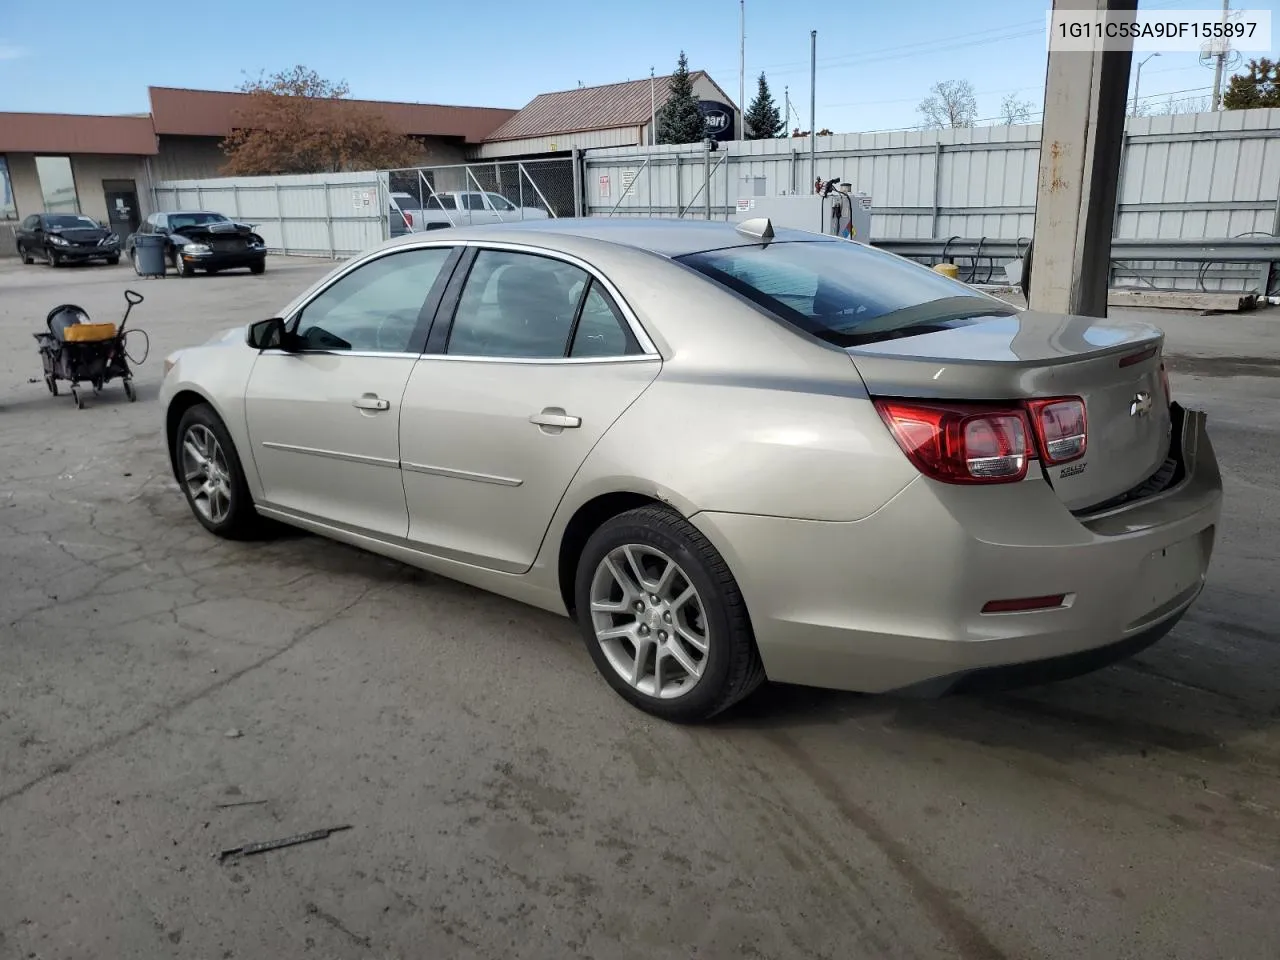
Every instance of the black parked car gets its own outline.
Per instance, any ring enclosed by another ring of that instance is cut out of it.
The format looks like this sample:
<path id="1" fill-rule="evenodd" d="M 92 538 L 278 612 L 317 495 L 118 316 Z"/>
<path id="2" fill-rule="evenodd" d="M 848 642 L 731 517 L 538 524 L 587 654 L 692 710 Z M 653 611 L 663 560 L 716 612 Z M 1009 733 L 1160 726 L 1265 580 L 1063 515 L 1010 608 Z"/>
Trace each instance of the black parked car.
<path id="1" fill-rule="evenodd" d="M 247 268 L 256 275 L 265 271 L 266 246 L 262 237 L 253 231 L 253 225 L 235 222 L 221 214 L 207 211 L 157 212 L 149 216 L 136 233 L 128 238 L 125 245 L 126 254 L 133 260 L 136 236 L 162 234 L 166 242 L 166 256 L 181 276 L 191 276 L 198 268 L 213 273 L 224 269 Z"/>
<path id="2" fill-rule="evenodd" d="M 21 223 L 16 233 L 17 250 L 24 263 L 31 264 L 40 259 L 52 266 L 59 266 L 64 263 L 102 260 L 111 264 L 118 264 L 121 253 L 121 244 L 119 236 L 90 217 L 79 214 L 42 213 L 29 215 Z"/>

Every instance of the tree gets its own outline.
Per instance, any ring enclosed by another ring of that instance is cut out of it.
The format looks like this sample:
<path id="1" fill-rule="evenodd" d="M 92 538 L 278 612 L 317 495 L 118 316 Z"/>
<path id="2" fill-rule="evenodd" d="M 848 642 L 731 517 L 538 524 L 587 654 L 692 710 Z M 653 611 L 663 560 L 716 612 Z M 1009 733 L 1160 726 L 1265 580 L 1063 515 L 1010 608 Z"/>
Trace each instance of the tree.
<path id="1" fill-rule="evenodd" d="M 1142 115 L 1171 115 L 1199 113 L 1212 111 L 1212 97 L 1208 96 L 1176 99 L 1171 97 L 1163 104 L 1149 110 Z"/>
<path id="2" fill-rule="evenodd" d="M 1223 108 L 1229 110 L 1275 107 L 1280 107 L 1280 65 L 1266 58 L 1250 60 L 1243 73 L 1232 76 L 1222 100 Z"/>
<path id="3" fill-rule="evenodd" d="M 693 81 L 689 74 L 686 54 L 682 51 L 679 56 L 677 68 L 670 78 L 668 101 L 659 109 L 657 117 L 658 127 L 657 143 L 666 144 L 682 144 L 700 142 L 707 137 L 705 119 L 699 109 L 698 102 L 693 90 Z"/>
<path id="4" fill-rule="evenodd" d="M 784 124 L 777 106 L 772 96 L 765 75 L 762 71 L 758 79 L 758 91 L 745 116 L 746 132 L 745 139 L 769 139 L 779 137 L 784 131 Z"/>
<path id="5" fill-rule="evenodd" d="M 349 101 L 346 82 L 330 82 L 304 66 L 296 66 L 290 70 L 246 81 L 240 88 L 248 96 L 245 106 L 237 112 L 235 130 L 221 142 L 228 159 L 223 172 L 229 175 L 253 175 L 313 173 L 405 167 L 421 160 L 424 152 L 420 143 L 395 131 L 370 104 Z"/>
<path id="6" fill-rule="evenodd" d="M 1021 124 L 1030 122 L 1033 114 L 1034 106 L 1033 102 L 1018 99 L 1015 94 L 1010 93 L 1005 96 L 1001 103 L 1001 122 L 1005 125 Z"/>
<path id="7" fill-rule="evenodd" d="M 949 80 L 935 83 L 930 90 L 930 96 L 921 102 L 917 109 L 924 118 L 922 126 L 926 129 L 973 127 L 977 112 L 976 97 L 971 83 L 966 80 Z"/>

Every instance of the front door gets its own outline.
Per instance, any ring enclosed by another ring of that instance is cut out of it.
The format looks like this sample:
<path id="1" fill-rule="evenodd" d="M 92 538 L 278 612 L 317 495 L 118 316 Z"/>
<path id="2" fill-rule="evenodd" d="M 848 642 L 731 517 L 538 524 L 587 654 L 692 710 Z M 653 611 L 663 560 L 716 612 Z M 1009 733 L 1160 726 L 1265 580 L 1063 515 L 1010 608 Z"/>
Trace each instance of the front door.
<path id="1" fill-rule="evenodd" d="M 266 350 L 257 358 L 247 387 L 245 409 L 253 456 L 264 490 L 265 504 L 352 529 L 402 539 L 407 533 L 408 519 L 399 461 L 399 429 L 404 389 L 425 342 L 427 322 L 447 275 L 452 248 L 441 246 L 392 252 L 362 264 L 342 275 L 302 307 L 289 324 L 294 337 L 289 350 Z"/>
<path id="2" fill-rule="evenodd" d="M 131 180 L 104 180 L 103 185 L 110 229 L 118 235 L 122 241 L 139 229 L 141 218 L 135 182 Z"/>
<path id="3" fill-rule="evenodd" d="M 601 436 L 656 377 L 662 361 L 643 350 L 606 286 L 578 267 L 556 259 L 517 252 L 481 249 L 470 267 L 443 351 L 424 356 L 414 368 L 403 396 L 400 441 L 404 488 L 410 514 L 409 539 L 429 552 L 507 572 L 522 572 L 533 565 L 551 518 L 575 474 Z"/>

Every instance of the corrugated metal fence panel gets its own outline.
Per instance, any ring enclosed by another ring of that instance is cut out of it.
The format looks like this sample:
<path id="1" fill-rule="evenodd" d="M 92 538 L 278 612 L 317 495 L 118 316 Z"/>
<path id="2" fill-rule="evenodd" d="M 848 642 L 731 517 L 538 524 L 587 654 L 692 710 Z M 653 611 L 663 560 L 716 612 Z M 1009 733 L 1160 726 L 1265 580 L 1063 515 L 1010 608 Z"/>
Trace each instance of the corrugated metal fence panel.
<path id="1" fill-rule="evenodd" d="M 163 182 L 156 185 L 157 208 L 163 210 L 208 209 L 254 224 L 272 252 L 300 255 L 335 257 L 352 255 L 379 243 L 384 237 L 384 209 L 386 205 L 384 176 L 376 172 L 360 172 L 269 177 L 241 177 L 194 181 Z"/>
<path id="2" fill-rule="evenodd" d="M 817 176 L 838 177 L 873 197 L 873 236 L 883 238 L 1030 237 L 1034 226 L 1041 130 L 1036 124 L 922 132 L 914 131 L 822 137 L 815 142 Z M 1116 236 L 1127 238 L 1223 238 L 1256 231 L 1273 232 L 1280 218 L 1280 110 L 1254 110 L 1130 119 L 1121 180 Z M 671 216 L 688 207 L 687 216 L 705 216 L 702 198 L 689 207 L 704 181 L 704 157 L 701 145 L 598 149 L 585 152 L 586 213 L 595 214 Z M 812 188 L 807 138 L 730 143 L 712 154 L 713 163 L 728 154 L 714 175 L 712 216 L 724 220 L 739 196 L 752 196 L 761 177 L 766 196 L 807 191 Z M 653 159 L 624 197 L 624 174 L 639 170 L 647 156 Z M 601 178 L 607 178 L 608 195 L 601 191 Z"/>

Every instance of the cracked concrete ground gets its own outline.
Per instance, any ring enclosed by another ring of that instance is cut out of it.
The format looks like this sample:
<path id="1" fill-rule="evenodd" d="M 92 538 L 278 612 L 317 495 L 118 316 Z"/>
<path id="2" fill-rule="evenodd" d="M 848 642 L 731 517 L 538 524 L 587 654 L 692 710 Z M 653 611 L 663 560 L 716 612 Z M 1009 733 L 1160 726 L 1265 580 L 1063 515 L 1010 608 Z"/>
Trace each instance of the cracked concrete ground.
<path id="1" fill-rule="evenodd" d="M 1280 418 L 1280 321 L 1257 317 L 1158 317 L 1169 331 L 1176 393 L 1208 411 L 1228 496 L 1209 585 L 1193 612 L 1166 640 L 1129 662 L 1072 682 L 995 697 L 915 702 L 771 686 L 708 728 L 665 726 L 630 709 L 600 681 L 569 622 L 301 533 L 258 544 L 222 543 L 195 524 L 166 470 L 155 397 L 164 354 L 244 319 L 265 317 L 329 265 L 272 260 L 267 275 L 138 281 L 125 267 L 51 270 L 0 261 L 0 894 L 0 958 L 194 957 L 709 958 L 1275 958 L 1280 929 L 1280 667 L 1277 660 Z M 114 383 L 83 412 L 45 391 L 31 334 L 56 302 L 76 301 L 100 319 L 116 319 L 126 285 L 148 296 L 134 318 L 154 341 L 132 405 Z M 350 823 L 331 839 L 223 863 L 211 856 L 222 848 Z"/>

